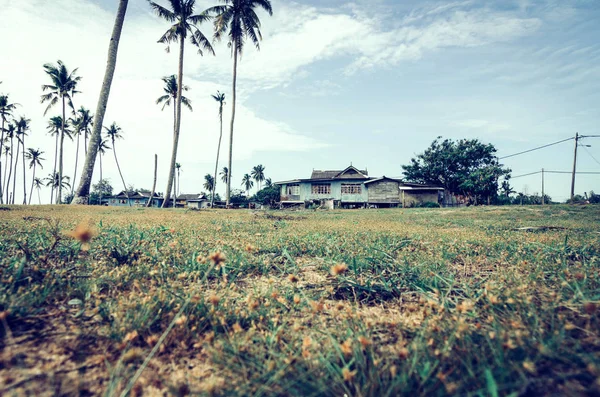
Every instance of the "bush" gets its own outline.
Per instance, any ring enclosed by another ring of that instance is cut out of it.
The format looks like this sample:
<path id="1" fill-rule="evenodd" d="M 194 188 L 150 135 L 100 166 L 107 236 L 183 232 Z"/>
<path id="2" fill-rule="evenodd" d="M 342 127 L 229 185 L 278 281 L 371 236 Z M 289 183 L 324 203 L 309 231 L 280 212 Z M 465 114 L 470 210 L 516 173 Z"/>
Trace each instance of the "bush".
<path id="1" fill-rule="evenodd" d="M 413 206 L 416 208 L 440 208 L 440 206 L 438 203 L 434 202 L 420 202 Z"/>

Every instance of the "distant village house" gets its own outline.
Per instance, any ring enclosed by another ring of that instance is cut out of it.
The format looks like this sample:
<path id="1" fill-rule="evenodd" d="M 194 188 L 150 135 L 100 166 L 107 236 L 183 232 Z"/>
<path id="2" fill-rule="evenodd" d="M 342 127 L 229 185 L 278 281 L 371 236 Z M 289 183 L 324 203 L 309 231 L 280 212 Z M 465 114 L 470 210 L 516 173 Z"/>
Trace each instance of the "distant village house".
<path id="1" fill-rule="evenodd" d="M 336 207 L 348 208 L 367 207 L 381 208 L 396 207 L 411 207 L 425 202 L 439 203 L 443 202 L 444 189 L 438 186 L 403 182 L 401 179 L 385 177 L 369 177 L 367 170 L 360 170 L 352 165 L 343 170 L 333 170 L 327 171 L 313 170 L 311 177 L 307 179 L 298 179 L 274 183 L 280 187 L 280 206 L 306 205 L 317 203 L 331 208 Z"/>

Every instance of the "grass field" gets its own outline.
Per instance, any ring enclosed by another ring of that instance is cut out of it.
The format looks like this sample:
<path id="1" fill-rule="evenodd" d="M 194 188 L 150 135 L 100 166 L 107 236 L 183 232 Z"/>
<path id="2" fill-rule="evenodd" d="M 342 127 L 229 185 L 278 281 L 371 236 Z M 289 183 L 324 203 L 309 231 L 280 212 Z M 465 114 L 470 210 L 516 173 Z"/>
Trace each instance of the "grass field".
<path id="1" fill-rule="evenodd" d="M 313 212 L 194 211 L 95 207 L 0 207 L 0 395 L 118 395 L 131 389 L 131 395 L 195 394 L 218 395 L 380 396 L 411 395 L 587 395 L 600 392 L 600 206 L 502 207 L 426 210 L 372 210 Z M 540 225 L 552 228 L 516 230 Z"/>

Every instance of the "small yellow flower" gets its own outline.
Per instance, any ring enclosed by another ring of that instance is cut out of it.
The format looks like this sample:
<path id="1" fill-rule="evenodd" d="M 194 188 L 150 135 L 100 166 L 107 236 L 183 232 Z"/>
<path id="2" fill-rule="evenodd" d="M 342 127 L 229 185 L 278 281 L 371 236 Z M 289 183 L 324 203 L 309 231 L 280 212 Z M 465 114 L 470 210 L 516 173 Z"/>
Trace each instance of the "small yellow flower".
<path id="1" fill-rule="evenodd" d="M 352 381 L 355 376 L 357 372 L 356 370 L 352 371 L 351 371 L 346 367 L 344 367 L 342 371 L 343 380 L 348 382 Z"/>
<path id="2" fill-rule="evenodd" d="M 225 256 L 222 252 L 218 251 L 214 252 L 209 255 L 209 258 L 214 265 L 217 266 L 225 262 L 226 257 Z"/>
<path id="3" fill-rule="evenodd" d="M 87 222 L 83 222 L 78 224 L 75 229 L 67 234 L 69 236 L 79 241 L 82 245 L 83 250 L 89 250 L 89 243 L 96 234 L 94 229 Z"/>

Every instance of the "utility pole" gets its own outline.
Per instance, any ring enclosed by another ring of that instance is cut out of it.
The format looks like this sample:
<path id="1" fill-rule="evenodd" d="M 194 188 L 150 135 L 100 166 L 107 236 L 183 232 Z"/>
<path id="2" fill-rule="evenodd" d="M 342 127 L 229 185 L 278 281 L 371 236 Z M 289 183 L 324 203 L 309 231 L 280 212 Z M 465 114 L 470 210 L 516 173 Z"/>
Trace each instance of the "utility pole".
<path id="1" fill-rule="evenodd" d="M 542 178 L 542 196 L 541 200 L 542 207 L 545 203 L 545 201 L 544 194 L 545 196 L 544 189 L 544 169 L 543 167 L 541 172 Z"/>
<path id="2" fill-rule="evenodd" d="M 575 183 L 576 170 L 577 156 L 577 151 L 578 145 L 579 135 L 580 134 L 576 133 L 575 137 L 574 158 L 572 175 L 571 192 L 570 199 L 571 197 L 571 204 L 573 204 L 574 195 Z"/>

